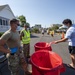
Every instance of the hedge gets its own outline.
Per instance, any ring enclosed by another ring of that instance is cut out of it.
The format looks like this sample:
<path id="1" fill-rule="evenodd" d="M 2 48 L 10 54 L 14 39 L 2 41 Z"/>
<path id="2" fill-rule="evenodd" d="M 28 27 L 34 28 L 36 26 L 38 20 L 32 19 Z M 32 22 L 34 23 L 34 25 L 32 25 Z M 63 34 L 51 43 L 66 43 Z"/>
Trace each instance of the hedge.
<path id="1" fill-rule="evenodd" d="M 2 36 L 4 32 L 0 32 L 0 38 Z"/>

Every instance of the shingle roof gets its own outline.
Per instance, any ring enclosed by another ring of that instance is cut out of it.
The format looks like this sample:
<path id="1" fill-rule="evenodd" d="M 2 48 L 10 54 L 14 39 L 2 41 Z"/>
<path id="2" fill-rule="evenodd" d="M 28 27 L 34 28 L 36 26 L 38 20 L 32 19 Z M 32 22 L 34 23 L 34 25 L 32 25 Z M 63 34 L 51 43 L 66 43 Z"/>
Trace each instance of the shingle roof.
<path id="1" fill-rule="evenodd" d="M 4 5 L 0 5 L 0 11 L 1 11 L 6 7 L 8 7 L 13 16 L 15 17 L 11 9 L 8 4 Z"/>
<path id="2" fill-rule="evenodd" d="M 0 11 L 7 6 L 9 5 L 0 5 Z"/>

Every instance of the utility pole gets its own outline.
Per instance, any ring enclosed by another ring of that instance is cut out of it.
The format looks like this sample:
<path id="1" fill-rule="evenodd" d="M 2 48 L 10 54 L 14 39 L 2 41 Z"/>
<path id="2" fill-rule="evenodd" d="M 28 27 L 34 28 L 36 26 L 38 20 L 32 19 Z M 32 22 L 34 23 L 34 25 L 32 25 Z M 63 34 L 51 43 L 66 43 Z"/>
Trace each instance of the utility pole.
<path id="1" fill-rule="evenodd" d="M 46 24 L 45 27 L 46 29 Z"/>
<path id="2" fill-rule="evenodd" d="M 73 23 L 74 25 L 74 21 L 73 19 Z"/>

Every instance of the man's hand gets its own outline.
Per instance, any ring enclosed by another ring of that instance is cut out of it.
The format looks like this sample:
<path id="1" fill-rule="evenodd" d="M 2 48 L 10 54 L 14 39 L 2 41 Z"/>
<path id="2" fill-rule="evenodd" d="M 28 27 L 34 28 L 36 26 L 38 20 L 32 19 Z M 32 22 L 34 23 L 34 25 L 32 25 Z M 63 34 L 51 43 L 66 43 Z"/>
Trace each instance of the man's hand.
<path id="1" fill-rule="evenodd" d="M 59 41 L 54 41 L 54 44 L 57 44 L 58 42 Z"/>
<path id="2" fill-rule="evenodd" d="M 50 45 L 55 44 L 55 41 L 51 42 L 50 41 Z"/>
<path id="3" fill-rule="evenodd" d="M 8 49 L 4 48 L 4 46 L 0 46 L 0 52 L 6 53 L 10 53 L 12 52 Z"/>

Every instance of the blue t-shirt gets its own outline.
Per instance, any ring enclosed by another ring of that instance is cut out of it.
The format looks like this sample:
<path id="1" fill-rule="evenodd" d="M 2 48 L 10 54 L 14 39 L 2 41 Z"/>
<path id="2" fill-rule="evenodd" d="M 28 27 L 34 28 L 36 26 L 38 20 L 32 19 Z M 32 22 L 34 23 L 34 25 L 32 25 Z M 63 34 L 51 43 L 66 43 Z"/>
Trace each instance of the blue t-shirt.
<path id="1" fill-rule="evenodd" d="M 72 25 L 67 31 L 65 37 L 66 38 L 68 38 L 69 44 L 69 46 L 75 46 L 75 25 Z"/>

